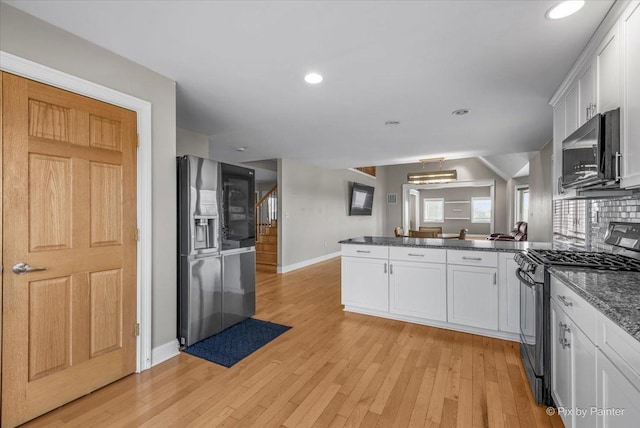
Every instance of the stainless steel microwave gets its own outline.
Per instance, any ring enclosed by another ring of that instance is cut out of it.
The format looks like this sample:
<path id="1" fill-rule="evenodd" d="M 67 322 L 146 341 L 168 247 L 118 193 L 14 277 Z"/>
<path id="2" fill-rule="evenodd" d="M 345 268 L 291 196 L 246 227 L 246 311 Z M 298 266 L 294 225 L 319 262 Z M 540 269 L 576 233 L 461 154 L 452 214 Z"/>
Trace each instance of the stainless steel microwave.
<path id="1" fill-rule="evenodd" d="M 620 108 L 599 114 L 597 114 L 564 140 L 562 144 L 562 169 L 561 184 L 563 188 L 605 188 L 618 187 L 620 178 Z"/>

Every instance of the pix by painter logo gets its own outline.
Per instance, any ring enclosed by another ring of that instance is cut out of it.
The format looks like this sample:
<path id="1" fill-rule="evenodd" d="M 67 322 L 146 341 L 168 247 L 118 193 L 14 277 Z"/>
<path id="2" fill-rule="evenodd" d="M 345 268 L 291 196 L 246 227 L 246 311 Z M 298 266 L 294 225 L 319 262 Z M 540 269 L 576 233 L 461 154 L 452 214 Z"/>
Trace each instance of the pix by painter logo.
<path id="1" fill-rule="evenodd" d="M 557 410 L 552 407 L 547 407 L 546 412 L 549 416 L 553 416 L 556 412 L 562 416 L 574 416 L 583 418 L 589 416 L 623 416 L 625 412 L 626 408 L 611 408 L 591 406 L 582 408 L 578 407 L 570 408 L 572 407 L 558 407 Z"/>

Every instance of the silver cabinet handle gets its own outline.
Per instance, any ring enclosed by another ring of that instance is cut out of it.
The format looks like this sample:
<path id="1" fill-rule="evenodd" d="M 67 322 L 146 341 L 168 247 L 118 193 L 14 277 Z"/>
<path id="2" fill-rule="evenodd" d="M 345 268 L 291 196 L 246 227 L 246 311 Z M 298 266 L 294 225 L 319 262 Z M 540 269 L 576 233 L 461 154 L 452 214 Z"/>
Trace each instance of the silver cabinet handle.
<path id="1" fill-rule="evenodd" d="M 587 120 L 591 118 L 590 117 L 591 104 L 589 104 L 586 108 L 586 118 Z"/>
<path id="2" fill-rule="evenodd" d="M 562 177 L 558 177 L 558 194 L 560 194 L 560 195 L 565 193 L 564 189 L 562 185 Z"/>
<path id="3" fill-rule="evenodd" d="M 473 257 L 469 257 L 463 256 L 462 259 L 467 260 L 481 261 L 482 259 L 483 258 Z"/>
<path id="4" fill-rule="evenodd" d="M 560 322 L 559 325 L 561 329 L 562 330 L 560 339 L 560 343 L 563 349 L 572 347 L 570 342 L 566 337 L 566 333 L 570 333 L 572 331 L 571 330 L 566 323 Z"/>
<path id="5" fill-rule="evenodd" d="M 393 265 L 391 264 L 389 264 L 389 273 L 392 274 L 393 274 Z"/>
<path id="6" fill-rule="evenodd" d="M 566 296 L 557 295 L 558 299 L 566 306 L 570 307 L 573 306 L 573 303 L 567 300 Z"/>
<path id="7" fill-rule="evenodd" d="M 372 251 L 358 250 L 355 252 L 360 253 L 369 253 Z"/>
<path id="8" fill-rule="evenodd" d="M 386 275 L 387 271 L 387 263 L 384 263 L 384 272 Z"/>
<path id="9" fill-rule="evenodd" d="M 497 273 L 494 273 L 493 276 L 493 284 L 496 285 L 497 283 Z"/>
<path id="10" fill-rule="evenodd" d="M 40 271 L 44 271 L 48 269 L 49 268 L 43 267 L 32 267 L 30 266 L 26 263 L 17 263 L 17 264 L 13 266 L 12 271 L 16 274 L 22 274 L 32 272 Z"/>
<path id="11" fill-rule="evenodd" d="M 621 161 L 622 155 L 620 152 L 616 152 L 615 157 L 615 181 L 620 181 L 621 179 Z"/>
<path id="12" fill-rule="evenodd" d="M 424 257 L 424 254 L 418 254 L 408 253 L 408 256 L 420 257 Z"/>
<path id="13" fill-rule="evenodd" d="M 563 343 L 563 336 L 564 332 L 563 327 L 564 323 L 560 322 L 559 321 L 558 330 L 558 341 L 561 346 L 563 346 L 563 350 L 564 348 Z"/>

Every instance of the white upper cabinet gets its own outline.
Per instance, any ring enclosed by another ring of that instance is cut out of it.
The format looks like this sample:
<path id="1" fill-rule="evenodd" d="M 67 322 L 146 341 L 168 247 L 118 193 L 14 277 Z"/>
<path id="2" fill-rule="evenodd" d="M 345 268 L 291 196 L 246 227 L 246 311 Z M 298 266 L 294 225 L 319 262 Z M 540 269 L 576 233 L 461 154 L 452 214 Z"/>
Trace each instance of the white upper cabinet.
<path id="1" fill-rule="evenodd" d="M 619 27 L 617 22 L 612 29 L 607 35 L 596 51 L 597 87 L 597 112 L 601 113 L 615 109 L 620 107 L 621 69 Z"/>
<path id="2" fill-rule="evenodd" d="M 578 85 L 576 81 L 568 90 L 565 96 L 565 136 L 563 139 L 570 135 L 579 128 L 579 116 L 578 112 L 579 104 L 578 89 Z"/>
<path id="3" fill-rule="evenodd" d="M 634 188 L 640 186 L 640 1 L 634 1 L 624 12 L 620 21 L 623 73 L 621 117 L 622 130 L 621 134 L 622 164 L 622 175 L 621 186 L 625 188 Z"/>
<path id="4" fill-rule="evenodd" d="M 578 127 L 580 127 L 595 115 L 596 105 L 596 70 L 593 62 L 589 62 L 581 71 L 578 77 Z"/>
<path id="5" fill-rule="evenodd" d="M 553 183 L 553 193 L 554 199 L 562 196 L 563 190 L 561 186 L 562 166 L 562 142 L 565 137 L 565 100 L 561 99 L 555 107 L 553 113 L 553 153 L 552 157 L 553 167 L 553 176 L 555 179 Z"/>
<path id="6" fill-rule="evenodd" d="M 603 22 L 603 27 L 598 30 L 587 47 L 578 60 L 552 100 L 554 110 L 553 141 L 553 159 L 554 199 L 576 197 L 576 190 L 563 190 L 558 187 L 562 169 L 562 141 L 597 113 L 601 113 L 620 108 L 621 114 L 620 152 L 621 156 L 620 175 L 620 187 L 628 189 L 640 187 L 640 0 L 635 0 L 630 2 L 617 2 Z"/>

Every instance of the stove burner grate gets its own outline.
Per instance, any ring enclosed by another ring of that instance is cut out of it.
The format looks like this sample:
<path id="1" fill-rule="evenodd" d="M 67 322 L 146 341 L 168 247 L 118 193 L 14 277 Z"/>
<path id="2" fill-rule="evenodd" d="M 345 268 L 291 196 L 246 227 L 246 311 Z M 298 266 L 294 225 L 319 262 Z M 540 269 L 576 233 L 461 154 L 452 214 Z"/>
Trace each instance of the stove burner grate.
<path id="1" fill-rule="evenodd" d="M 640 272 L 640 261 L 629 257 L 614 254 L 606 253 L 571 251 L 553 250 L 530 250 L 529 253 L 533 255 L 543 263 L 549 265 L 562 265 L 569 266 L 584 267 L 602 270 L 611 270 Z"/>

